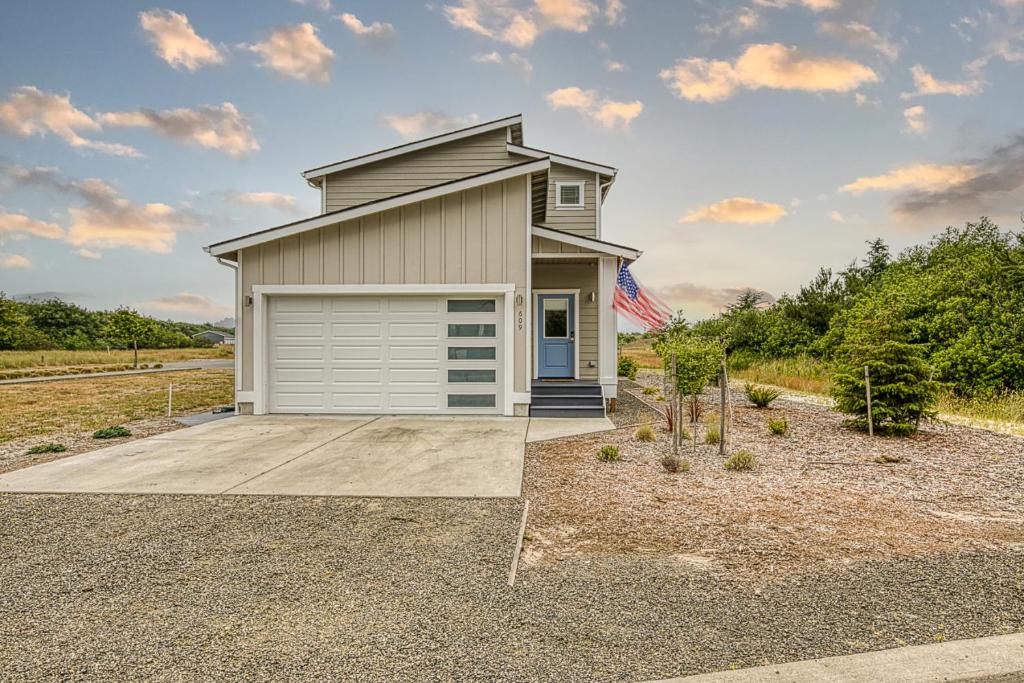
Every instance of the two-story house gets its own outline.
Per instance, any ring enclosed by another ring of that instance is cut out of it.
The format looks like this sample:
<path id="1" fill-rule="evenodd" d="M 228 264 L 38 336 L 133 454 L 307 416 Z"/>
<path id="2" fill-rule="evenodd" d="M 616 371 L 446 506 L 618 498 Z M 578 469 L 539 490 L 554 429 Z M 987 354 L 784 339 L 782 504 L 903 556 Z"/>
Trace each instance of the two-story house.
<path id="1" fill-rule="evenodd" d="M 641 252 L 602 240 L 602 208 L 616 179 L 616 168 L 524 146 L 522 117 L 517 115 L 307 170 L 302 175 L 321 195 L 321 214 L 209 245 L 205 251 L 236 270 L 236 400 L 240 413 L 365 413 L 549 415 L 603 415 L 608 400 L 616 397 L 616 316 L 612 303 L 619 264 L 637 259 Z"/>

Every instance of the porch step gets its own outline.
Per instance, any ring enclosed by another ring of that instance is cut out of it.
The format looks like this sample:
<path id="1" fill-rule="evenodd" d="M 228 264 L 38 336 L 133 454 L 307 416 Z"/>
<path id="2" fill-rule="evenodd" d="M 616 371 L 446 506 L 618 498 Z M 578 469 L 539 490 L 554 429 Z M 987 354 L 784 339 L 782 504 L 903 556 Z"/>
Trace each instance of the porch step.
<path id="1" fill-rule="evenodd" d="M 531 405 L 538 407 L 552 407 L 565 406 L 595 408 L 601 408 L 603 401 L 601 394 L 570 394 L 551 395 L 542 394 L 540 395 L 533 395 L 531 399 Z"/>
<path id="2" fill-rule="evenodd" d="M 574 418 L 600 418 L 605 416 L 603 406 L 587 408 L 570 406 L 545 406 L 543 407 L 531 405 L 530 412 L 531 417 Z"/>
<path id="3" fill-rule="evenodd" d="M 560 383 L 556 382 L 539 382 L 532 385 L 531 390 L 533 396 L 559 396 L 563 395 L 586 396 L 603 396 L 600 384 L 586 384 L 571 382 Z"/>
<path id="4" fill-rule="evenodd" d="M 531 387 L 531 398 L 530 415 L 534 417 L 583 418 L 605 417 L 602 387 L 597 382 L 574 380 L 562 382 L 551 382 L 535 381 Z"/>

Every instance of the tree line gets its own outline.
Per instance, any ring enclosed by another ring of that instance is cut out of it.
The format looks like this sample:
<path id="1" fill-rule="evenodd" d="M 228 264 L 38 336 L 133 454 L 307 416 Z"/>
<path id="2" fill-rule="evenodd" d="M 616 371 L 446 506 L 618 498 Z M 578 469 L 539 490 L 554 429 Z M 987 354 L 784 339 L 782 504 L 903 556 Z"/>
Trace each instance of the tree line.
<path id="1" fill-rule="evenodd" d="M 101 350 L 109 348 L 176 348 L 210 346 L 204 339 L 193 339 L 191 335 L 210 329 L 231 334 L 232 330 L 211 325 L 161 320 L 142 315 L 131 309 L 124 307 L 111 311 L 93 311 L 55 298 L 39 301 L 16 301 L 0 291 L 0 350 Z"/>

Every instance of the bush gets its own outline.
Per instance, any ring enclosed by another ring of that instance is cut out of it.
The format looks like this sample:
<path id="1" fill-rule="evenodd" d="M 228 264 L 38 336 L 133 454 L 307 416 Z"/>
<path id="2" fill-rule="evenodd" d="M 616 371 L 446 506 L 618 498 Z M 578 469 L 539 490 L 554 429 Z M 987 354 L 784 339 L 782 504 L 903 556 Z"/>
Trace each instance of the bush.
<path id="1" fill-rule="evenodd" d="M 897 455 L 893 454 L 885 453 L 878 456 L 874 459 L 875 462 L 881 464 L 897 464 L 902 462 L 903 460 L 902 456 Z"/>
<path id="2" fill-rule="evenodd" d="M 605 445 L 600 450 L 597 456 L 598 459 L 603 462 L 613 462 L 621 460 L 620 452 L 618 447 L 614 445 Z"/>
<path id="3" fill-rule="evenodd" d="M 659 387 L 649 386 L 643 388 L 642 393 L 645 395 L 652 395 L 660 392 Z"/>
<path id="4" fill-rule="evenodd" d="M 672 454 L 666 454 L 661 458 L 660 463 L 665 470 L 670 473 L 689 473 L 691 465 L 689 461 L 678 457 Z"/>
<path id="5" fill-rule="evenodd" d="M 64 445 L 56 443 L 47 443 L 32 447 L 26 452 L 29 454 L 57 453 L 66 451 L 67 449 Z"/>
<path id="6" fill-rule="evenodd" d="M 773 387 L 760 386 L 749 383 L 746 383 L 744 389 L 745 395 L 749 401 L 759 408 L 766 408 L 776 399 L 780 396 L 781 392 Z"/>
<path id="7" fill-rule="evenodd" d="M 718 424 L 709 422 L 707 426 L 707 430 L 705 436 L 705 443 L 709 445 L 718 445 L 721 440 L 721 432 Z"/>
<path id="8" fill-rule="evenodd" d="M 756 465 L 756 457 L 750 451 L 742 450 L 734 453 L 725 461 L 724 466 L 726 470 L 735 471 L 749 471 L 754 469 Z"/>
<path id="9" fill-rule="evenodd" d="M 786 436 L 788 433 L 788 423 L 787 419 L 783 417 L 784 418 L 770 419 L 767 424 L 770 433 L 777 436 Z"/>
<path id="10" fill-rule="evenodd" d="M 645 442 L 652 442 L 656 440 L 656 435 L 653 429 L 648 425 L 640 426 L 635 433 L 635 437 L 638 441 Z"/>
<path id="11" fill-rule="evenodd" d="M 131 436 L 131 431 L 122 426 L 113 426 L 98 430 L 93 433 L 93 438 L 98 439 L 109 439 Z"/>
<path id="12" fill-rule="evenodd" d="M 618 376 L 626 377 L 631 380 L 635 380 L 639 367 L 636 361 L 632 358 L 628 356 L 620 356 L 618 360 Z"/>
<path id="13" fill-rule="evenodd" d="M 921 419 L 933 417 L 935 413 L 932 407 L 937 400 L 940 384 L 931 379 L 931 371 L 924 359 L 922 348 L 905 342 L 887 341 L 874 344 L 851 344 L 842 346 L 840 359 L 834 372 L 832 393 L 837 410 L 853 417 L 846 422 L 857 429 L 867 429 L 867 407 L 864 372 L 865 365 L 869 369 L 872 398 L 872 419 L 875 430 L 879 433 L 905 437 L 917 431 Z"/>

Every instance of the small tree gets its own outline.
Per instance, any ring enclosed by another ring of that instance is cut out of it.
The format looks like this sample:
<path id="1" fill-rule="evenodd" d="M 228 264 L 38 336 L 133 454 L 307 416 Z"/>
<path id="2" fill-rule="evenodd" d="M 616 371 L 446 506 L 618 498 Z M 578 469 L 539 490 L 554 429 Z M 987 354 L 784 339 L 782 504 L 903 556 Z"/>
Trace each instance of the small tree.
<path id="1" fill-rule="evenodd" d="M 839 359 L 832 376 L 832 393 L 838 411 L 852 416 L 848 424 L 860 429 L 867 429 L 867 401 L 864 368 L 868 368 L 870 377 L 872 421 L 875 431 L 904 437 L 917 431 L 921 418 L 934 416 L 933 406 L 941 384 L 931 379 L 932 372 L 925 361 L 922 349 L 917 345 L 895 341 L 887 341 L 874 344 L 847 344 L 840 347 Z"/>
<path id="2" fill-rule="evenodd" d="M 153 321 L 140 315 L 132 309 L 124 308 L 118 308 L 108 319 L 104 328 L 104 337 L 113 344 L 129 346 L 134 349 L 134 366 L 138 368 L 138 349 L 140 344 L 145 345 L 146 341 L 153 335 L 155 326 Z"/>
<path id="3" fill-rule="evenodd" d="M 672 389 L 677 398 L 687 396 L 690 401 L 690 413 L 694 420 L 699 413 L 698 396 L 717 375 L 721 366 L 723 351 L 721 343 L 713 339 L 687 334 L 665 334 L 654 344 L 654 350 L 662 359 L 667 372 L 667 376 L 672 382 Z M 678 414 L 679 406 L 677 401 L 676 409 Z M 673 358 L 675 362 L 674 368 L 672 364 Z"/>

